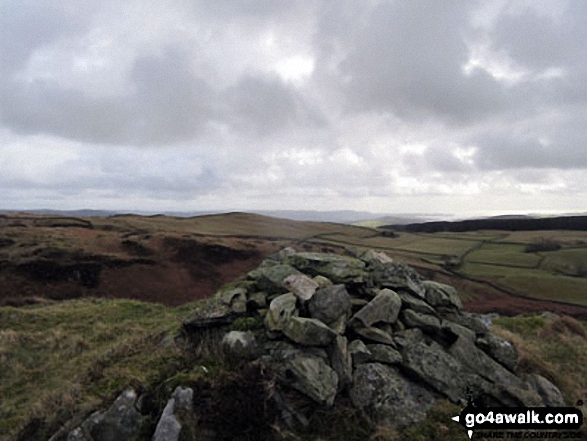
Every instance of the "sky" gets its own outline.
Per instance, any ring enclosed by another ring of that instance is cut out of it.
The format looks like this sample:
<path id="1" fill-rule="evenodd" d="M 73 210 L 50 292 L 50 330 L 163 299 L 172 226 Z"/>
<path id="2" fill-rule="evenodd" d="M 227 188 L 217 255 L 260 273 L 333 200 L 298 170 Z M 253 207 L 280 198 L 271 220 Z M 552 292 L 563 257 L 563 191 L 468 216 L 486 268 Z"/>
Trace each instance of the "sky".
<path id="1" fill-rule="evenodd" d="M 237 210 L 356 210 L 380 213 L 447 213 L 456 215 L 587 212 L 587 3 L 583 0 L 138 0 L 53 0 L 0 0 L 0 209 L 93 209 L 166 211 Z"/>

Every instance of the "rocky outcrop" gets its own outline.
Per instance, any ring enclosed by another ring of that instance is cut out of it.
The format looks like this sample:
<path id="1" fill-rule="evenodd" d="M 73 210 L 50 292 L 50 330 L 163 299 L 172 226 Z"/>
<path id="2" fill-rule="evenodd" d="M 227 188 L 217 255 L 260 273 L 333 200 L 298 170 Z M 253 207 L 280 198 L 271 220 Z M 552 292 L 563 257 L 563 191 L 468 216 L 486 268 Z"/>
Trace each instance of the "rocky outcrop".
<path id="1" fill-rule="evenodd" d="M 139 411 L 136 409 L 137 394 L 135 390 L 129 389 L 121 394 L 107 410 L 103 412 L 99 411 L 93 413 L 78 426 L 67 433 L 59 430 L 49 441 L 101 441 L 124 440 L 132 441 L 138 438 L 143 418 Z"/>
<path id="2" fill-rule="evenodd" d="M 462 311 L 461 300 L 453 287 L 433 281 L 426 281 L 412 268 L 393 261 L 381 252 L 368 251 L 356 257 L 300 252 L 289 249 L 275 255 L 230 288 L 232 294 L 218 293 L 225 309 L 204 306 L 183 324 L 187 332 L 201 324 L 218 324 L 238 316 L 256 317 L 265 326 L 251 334 L 227 334 L 225 341 L 243 342 L 254 338 L 254 351 L 243 351 L 242 361 L 251 360 L 256 353 L 257 362 L 275 371 L 279 397 L 284 397 L 290 389 L 307 402 L 295 411 L 280 398 L 278 406 L 305 422 L 304 411 L 314 406 L 332 406 L 339 396 L 348 396 L 355 407 L 362 410 L 376 423 L 403 426 L 422 420 L 438 396 L 464 406 L 472 395 L 482 403 L 504 406 L 560 405 L 562 399 L 559 390 L 542 376 L 518 377 L 514 372 L 518 355 L 510 343 L 490 333 L 486 323 L 478 316 Z M 262 307 L 258 299 L 260 295 L 269 300 L 269 308 Z M 208 319 L 201 312 L 208 309 L 214 312 Z M 239 352 L 233 348 L 228 350 L 232 357 Z M 245 302 L 248 306 L 245 313 L 239 305 Z M 209 303 L 214 306 L 219 299 L 210 299 Z"/>
<path id="3" fill-rule="evenodd" d="M 262 408 L 237 419 L 243 427 L 268 409 L 291 429 L 309 424 L 311 414 L 318 408 L 329 408 L 339 402 L 351 405 L 374 424 L 403 427 L 423 420 L 436 399 L 443 398 L 464 407 L 469 401 L 492 406 L 563 406 L 565 401 L 557 387 L 540 375 L 516 376 L 517 353 L 510 343 L 491 333 L 485 319 L 461 310 L 462 304 L 456 290 L 448 285 L 424 280 L 410 267 L 393 261 L 380 252 L 369 251 L 354 257 L 302 252 L 286 249 L 268 259 L 242 279 L 220 290 L 215 297 L 200 303 L 183 325 L 184 334 L 197 345 L 200 339 L 216 334 L 228 367 L 238 366 L 258 373 L 260 381 L 247 386 L 239 382 L 214 399 L 226 400 L 225 405 L 235 409 L 228 418 L 232 421 L 245 408 Z M 80 424 L 80 419 L 51 440 L 132 440 L 138 438 L 144 418 L 139 411 L 137 392 L 130 390 L 123 393 L 107 411 L 93 413 Z M 212 400 L 196 396 L 198 388 L 177 388 L 165 405 L 157 408 L 158 422 L 147 431 L 152 440 L 180 440 L 186 423 L 190 433 L 198 433 L 199 439 L 212 440 L 218 427 L 199 427 L 207 421 L 198 417 L 196 406 L 213 406 Z M 209 437 L 199 430 L 213 430 Z"/>

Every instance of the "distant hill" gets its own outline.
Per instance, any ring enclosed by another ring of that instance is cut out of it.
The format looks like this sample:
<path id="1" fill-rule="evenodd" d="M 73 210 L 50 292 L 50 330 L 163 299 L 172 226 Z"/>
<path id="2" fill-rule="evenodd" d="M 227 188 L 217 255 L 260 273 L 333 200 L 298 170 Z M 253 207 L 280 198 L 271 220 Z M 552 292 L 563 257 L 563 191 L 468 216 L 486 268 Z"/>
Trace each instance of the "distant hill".
<path id="1" fill-rule="evenodd" d="M 431 214 L 419 214 L 405 213 L 395 214 L 348 210 L 321 211 L 313 210 L 249 210 L 250 213 L 277 218 L 299 221 L 330 222 L 374 227 L 387 224 L 404 224 L 422 222 L 433 220 L 451 218 L 447 215 Z M 233 211 L 229 210 L 186 211 L 188 212 L 170 211 L 128 210 L 102 210 L 90 209 L 68 210 L 42 209 L 24 209 L 22 210 L 0 210 L 1 213 L 17 212 L 21 213 L 62 216 L 69 217 L 106 217 L 130 214 L 145 216 L 162 215 L 183 218 L 187 218 L 215 214 L 226 214 Z"/>
<path id="2" fill-rule="evenodd" d="M 564 230 L 587 231 L 587 216 L 566 216 L 558 217 L 540 218 L 509 216 L 500 216 L 484 219 L 473 219 L 453 222 L 445 221 L 418 223 L 405 225 L 397 224 L 381 226 L 380 228 L 409 232 L 424 232 L 428 233 L 443 232 L 463 232 L 481 230 L 529 231 L 546 230 Z"/>

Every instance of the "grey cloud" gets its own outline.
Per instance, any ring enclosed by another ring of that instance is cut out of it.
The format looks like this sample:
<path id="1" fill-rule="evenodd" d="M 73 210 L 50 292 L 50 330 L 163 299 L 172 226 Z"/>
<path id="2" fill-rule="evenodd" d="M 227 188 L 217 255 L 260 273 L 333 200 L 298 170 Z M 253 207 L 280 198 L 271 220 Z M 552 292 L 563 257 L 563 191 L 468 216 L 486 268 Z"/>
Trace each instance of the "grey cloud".
<path id="1" fill-rule="evenodd" d="M 4 75 L 22 68 L 34 50 L 51 43 L 57 39 L 73 35 L 83 30 L 79 19 L 74 20 L 65 8 L 61 8 L 53 2 L 40 2 L 33 0 L 4 0 L 0 5 L 0 70 Z"/>
<path id="2" fill-rule="evenodd" d="M 500 15 L 490 33 L 494 49 L 506 51 L 515 62 L 532 69 L 543 69 L 551 67 L 567 67 L 579 64 L 583 70 L 585 66 L 586 47 L 584 43 L 587 38 L 587 23 L 584 18 L 587 14 L 587 4 L 581 0 L 570 0 L 561 17 L 557 17 L 546 15 L 528 7 L 522 11 L 512 12 L 506 9 Z"/>
<path id="3" fill-rule="evenodd" d="M 286 128 L 299 127 L 320 127 L 326 124 L 324 117 L 311 105 L 291 86 L 287 85 L 276 76 L 261 76 L 245 75 L 238 83 L 223 93 L 224 111 L 226 119 L 236 130 L 246 134 L 265 136 Z"/>
<path id="4" fill-rule="evenodd" d="M 502 87 L 487 73 L 478 70 L 467 76 L 462 69 L 468 59 L 468 48 L 465 40 L 468 28 L 469 13 L 472 2 L 431 2 L 419 0 L 408 2 L 385 2 L 378 5 L 358 34 L 352 50 L 346 59 L 340 64 L 341 75 L 349 79 L 344 88 L 351 109 L 360 111 L 371 110 L 392 112 L 404 118 L 420 120 L 436 118 L 453 123 L 465 123 L 497 111 L 505 105 Z"/>
<path id="5" fill-rule="evenodd" d="M 509 134 L 488 135 L 479 139 L 477 143 L 477 150 L 473 159 L 477 167 L 482 170 L 496 170 L 526 168 L 542 168 L 577 169 L 587 167 L 587 158 L 584 153 L 583 144 L 568 143 L 567 139 L 561 138 L 555 139 L 552 145 L 546 145 L 537 138 L 530 136 L 518 136 Z"/>
<path id="6" fill-rule="evenodd" d="M 424 155 L 427 165 L 434 170 L 445 172 L 463 172 L 472 171 L 471 166 L 465 163 L 452 152 L 450 148 L 439 146 L 431 146 L 424 151 Z"/>
<path id="7" fill-rule="evenodd" d="M 287 10 L 291 8 L 294 2 L 290 1 L 260 0 L 200 0 L 195 3 L 196 10 L 221 18 L 232 18 L 255 17 L 257 18 L 268 17 Z"/>
<path id="8" fill-rule="evenodd" d="M 157 145 L 178 142 L 191 139 L 203 128 L 213 114 L 214 91 L 190 69 L 188 54 L 173 50 L 169 50 L 160 57 L 150 56 L 137 59 L 131 74 L 132 87 L 128 95 L 104 98 L 89 96 L 80 91 L 66 89 L 54 82 L 41 80 L 30 83 L 13 80 L 3 85 L 0 93 L 3 103 L 0 113 L 0 118 L 4 124 L 17 132 L 25 134 L 44 133 L 82 141 L 97 143 L 148 145 Z"/>

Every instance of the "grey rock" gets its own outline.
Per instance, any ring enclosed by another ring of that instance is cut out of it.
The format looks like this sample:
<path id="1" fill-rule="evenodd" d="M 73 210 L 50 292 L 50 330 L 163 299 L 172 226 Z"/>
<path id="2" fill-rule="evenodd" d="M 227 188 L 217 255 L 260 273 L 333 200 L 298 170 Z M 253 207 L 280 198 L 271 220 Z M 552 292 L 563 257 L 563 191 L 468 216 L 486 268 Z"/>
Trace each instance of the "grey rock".
<path id="1" fill-rule="evenodd" d="M 351 323 L 359 321 L 365 326 L 370 326 L 375 323 L 379 322 L 392 323 L 396 321 L 401 308 L 402 302 L 398 294 L 390 289 L 382 289 L 373 299 L 353 316 L 351 320 Z"/>
<path id="2" fill-rule="evenodd" d="M 302 352 L 297 352 L 286 357 L 282 362 L 277 365 L 278 373 L 278 380 L 282 383 L 300 392 L 319 404 L 329 406 L 333 404 L 338 388 L 338 377 L 336 373 L 323 358 Z"/>
<path id="3" fill-rule="evenodd" d="M 226 325 L 231 323 L 235 317 L 234 311 L 220 299 L 216 298 L 211 298 L 200 302 L 197 308 L 188 319 L 183 322 L 183 327 L 188 333 L 200 329 Z"/>
<path id="4" fill-rule="evenodd" d="M 415 311 L 419 313 L 432 315 L 436 315 L 436 312 L 433 307 L 428 304 L 422 299 L 411 294 L 406 292 L 401 291 L 398 293 L 402 301 L 402 307 L 404 307 Z"/>
<path id="5" fill-rule="evenodd" d="M 457 309 L 462 309 L 462 302 L 455 288 L 454 287 L 433 281 L 424 281 L 423 284 L 425 288 L 425 297 L 428 304 L 437 307 L 453 307 Z"/>
<path id="6" fill-rule="evenodd" d="M 366 363 L 356 367 L 353 376 L 353 385 L 350 391 L 351 401 L 355 407 L 362 410 L 377 424 L 384 425 L 402 427 L 424 420 L 427 412 L 434 403 L 434 396 L 430 391 L 406 378 L 394 367 L 376 363 Z"/>
<path id="7" fill-rule="evenodd" d="M 465 374 L 465 370 L 461 364 L 451 356 L 445 352 L 443 348 L 435 342 L 425 343 L 421 341 L 413 344 L 408 344 L 401 349 L 403 357 L 403 363 L 402 367 L 418 378 L 430 385 L 433 389 L 449 398 L 452 402 L 461 403 L 465 400 L 468 382 Z"/>
<path id="8" fill-rule="evenodd" d="M 412 328 L 416 327 L 421 329 L 426 332 L 435 333 L 439 332 L 441 328 L 441 323 L 439 319 L 431 315 L 422 314 L 410 309 L 407 309 L 402 312 L 401 321 L 405 324 L 407 328 Z"/>
<path id="9" fill-rule="evenodd" d="M 171 398 L 167 403 L 155 430 L 153 437 L 153 441 L 178 441 L 181 430 L 181 424 L 173 413 L 175 409 L 175 399 Z"/>
<path id="10" fill-rule="evenodd" d="M 137 395 L 134 390 L 130 389 L 119 395 L 115 401 L 107 411 L 103 412 L 95 412 L 82 423 L 81 426 L 73 430 L 68 436 L 68 440 L 101 441 L 125 440 L 132 441 L 138 438 L 142 422 L 142 417 L 135 407 L 137 399 Z"/>
<path id="11" fill-rule="evenodd" d="M 278 331 L 282 330 L 286 322 L 293 316 L 299 315 L 296 308 L 297 300 L 296 296 L 290 292 L 279 296 L 272 300 L 269 306 L 269 309 L 265 317 L 265 325 L 268 330 L 273 331 Z"/>
<path id="12" fill-rule="evenodd" d="M 342 336 L 337 336 L 331 343 L 328 350 L 330 365 L 338 375 L 338 387 L 339 391 L 343 389 L 351 383 L 352 383 L 352 359 L 350 351 L 349 351 L 347 338 Z"/>
<path id="13" fill-rule="evenodd" d="M 367 264 L 384 264 L 393 263 L 393 259 L 383 252 L 370 249 L 362 253 L 358 256 L 360 260 L 364 261 Z"/>
<path id="14" fill-rule="evenodd" d="M 509 342 L 493 334 L 487 334 L 477 339 L 476 344 L 480 348 L 494 359 L 511 371 L 515 370 L 517 362 L 517 353 L 513 345 Z"/>
<path id="15" fill-rule="evenodd" d="M 566 405 L 565 401 L 559 389 L 555 385 L 545 378 L 537 374 L 531 374 L 527 376 L 526 381 L 541 397 L 545 406 L 552 407 L 562 407 Z"/>
<path id="16" fill-rule="evenodd" d="M 262 291 L 259 291 L 249 294 L 247 302 L 247 305 L 249 305 L 253 308 L 257 309 L 261 309 L 266 308 L 268 304 L 267 301 L 267 293 L 266 293 Z"/>
<path id="17" fill-rule="evenodd" d="M 369 350 L 365 344 L 361 340 L 357 339 L 352 341 L 349 345 L 348 349 L 352 359 L 353 365 L 356 366 L 359 364 L 365 363 L 370 361 L 372 356 L 371 352 Z"/>
<path id="18" fill-rule="evenodd" d="M 303 275 L 298 270 L 287 264 L 277 264 L 269 267 L 261 268 L 257 283 L 260 289 L 269 293 L 283 293 L 288 291 L 282 286 L 285 279 L 292 275 Z"/>
<path id="19" fill-rule="evenodd" d="M 254 334 L 250 331 L 245 332 L 241 331 L 231 331 L 224 335 L 222 342 L 222 348 L 225 355 L 228 359 L 235 360 L 252 360 L 256 358 L 260 355 L 260 349 Z"/>
<path id="20" fill-rule="evenodd" d="M 469 313 L 461 311 L 457 313 L 453 312 L 441 314 L 444 319 L 465 327 L 473 331 L 478 335 L 484 335 L 488 333 L 489 329 L 484 321 L 480 319 L 474 314 Z"/>
<path id="21" fill-rule="evenodd" d="M 398 263 L 389 263 L 384 265 L 376 265 L 372 271 L 371 278 L 374 285 L 386 288 L 390 288 L 396 290 L 403 289 L 411 292 L 424 299 L 426 289 L 422 283 L 422 279 L 416 271 L 407 265 Z"/>
<path id="22" fill-rule="evenodd" d="M 181 410 L 188 412 L 192 410 L 193 406 L 193 396 L 194 392 L 191 388 L 187 387 L 178 386 L 175 390 L 172 395 L 176 402 L 176 407 Z"/>
<path id="23" fill-rule="evenodd" d="M 339 318 L 327 325 L 339 334 L 344 334 L 346 330 L 347 322 L 347 314 L 342 314 Z"/>
<path id="24" fill-rule="evenodd" d="M 178 410 L 186 412 L 190 411 L 192 407 L 193 391 L 191 388 L 185 388 L 178 387 L 174 392 L 173 397 L 167 402 L 159 421 L 152 439 L 154 441 L 178 441 L 182 427 L 180 419 L 176 414 Z"/>
<path id="25" fill-rule="evenodd" d="M 319 287 L 319 284 L 314 280 L 303 274 L 293 274 L 283 279 L 283 287 L 287 290 L 293 293 L 302 302 L 310 300 L 316 291 Z"/>
<path id="26" fill-rule="evenodd" d="M 447 334 L 451 336 L 453 341 L 460 337 L 470 340 L 472 342 L 474 342 L 476 338 L 476 333 L 470 329 L 453 322 L 447 321 L 442 321 L 442 329 L 443 334 Z"/>
<path id="27" fill-rule="evenodd" d="M 295 317 L 291 317 L 285 324 L 282 330 L 283 334 L 296 343 L 308 346 L 327 346 L 333 339 L 337 337 L 337 333 L 319 320 L 310 318 Z"/>
<path id="28" fill-rule="evenodd" d="M 361 298 L 355 297 L 351 297 L 351 301 L 352 309 L 358 311 L 369 303 L 369 300 Z"/>
<path id="29" fill-rule="evenodd" d="M 318 289 L 308 303 L 308 307 L 311 317 L 321 321 L 324 323 L 329 324 L 337 320 L 344 315 L 350 314 L 351 308 L 351 299 L 344 285 L 338 284 Z"/>
<path id="30" fill-rule="evenodd" d="M 390 346 L 381 344 L 368 344 L 367 348 L 371 354 L 370 361 L 379 363 L 388 364 L 400 364 L 402 361 L 402 354 Z"/>
<path id="31" fill-rule="evenodd" d="M 397 347 L 404 347 L 407 345 L 414 344 L 425 340 L 425 336 L 422 330 L 418 328 L 405 329 L 405 330 L 394 333 L 393 338 L 394 342 Z"/>
<path id="32" fill-rule="evenodd" d="M 394 341 L 391 335 L 384 331 L 378 328 L 372 327 L 357 327 L 359 328 L 354 328 L 354 332 L 360 336 L 364 339 L 368 341 L 390 345 L 394 346 Z"/>
<path id="33" fill-rule="evenodd" d="M 319 275 L 313 278 L 313 280 L 317 282 L 320 288 L 322 288 L 333 285 L 333 282 L 329 279 L 323 276 Z"/>
<path id="34" fill-rule="evenodd" d="M 334 283 L 361 283 L 364 279 L 364 273 L 365 263 L 358 259 L 334 254 L 302 252 L 289 256 L 287 260 L 289 264 L 301 271 L 313 276 L 321 275 L 329 279 Z"/>
<path id="35" fill-rule="evenodd" d="M 464 338 L 458 338 L 450 347 L 448 351 L 461 365 L 471 372 L 489 381 L 493 385 L 493 390 L 489 391 L 496 400 L 507 406 L 541 406 L 542 400 L 536 391 L 477 347 L 474 343 Z"/>

